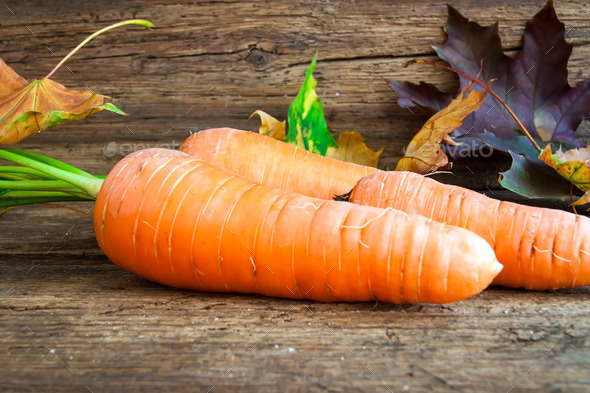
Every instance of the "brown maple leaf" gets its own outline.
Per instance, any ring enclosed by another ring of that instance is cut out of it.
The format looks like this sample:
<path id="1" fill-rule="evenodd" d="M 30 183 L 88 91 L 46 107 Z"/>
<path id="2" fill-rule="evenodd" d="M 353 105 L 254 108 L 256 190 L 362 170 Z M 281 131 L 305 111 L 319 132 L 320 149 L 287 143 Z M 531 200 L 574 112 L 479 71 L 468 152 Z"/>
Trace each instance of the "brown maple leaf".
<path id="1" fill-rule="evenodd" d="M 84 118 L 92 114 L 106 109 L 119 114 L 126 114 L 112 104 L 104 102 L 105 96 L 95 94 L 88 90 L 81 91 L 68 89 L 59 83 L 49 79 L 34 80 L 29 83 L 19 75 L 0 58 L 0 144 L 10 144 L 15 143 L 31 135 L 59 125 L 66 122 Z"/>
<path id="2" fill-rule="evenodd" d="M 441 148 L 439 143 L 444 142 L 454 146 L 459 145 L 448 134 L 453 131 L 462 124 L 464 118 L 471 113 L 477 110 L 483 103 L 488 91 L 472 91 L 464 98 L 467 91 L 473 86 L 473 81 L 453 100 L 444 108 L 431 117 L 409 143 L 404 156 L 398 162 L 395 170 L 400 171 L 409 171 L 424 174 L 449 166 L 448 158 Z"/>
<path id="3" fill-rule="evenodd" d="M 325 156 L 339 160 L 368 166 L 377 167 L 380 156 L 384 149 L 383 147 L 378 151 L 372 151 L 365 143 L 365 138 L 359 133 L 355 131 L 344 131 L 339 134 L 337 141 L 338 147 L 328 147 Z M 260 116 L 261 122 L 258 133 L 283 141 L 287 140 L 285 131 L 286 125 L 286 121 L 280 121 L 261 110 L 256 110 L 251 117 L 256 114 Z M 303 145 L 298 147 L 304 148 Z"/>
<path id="4" fill-rule="evenodd" d="M 16 143 L 31 135 L 73 120 L 82 119 L 92 114 L 106 109 L 117 114 L 126 115 L 119 109 L 111 103 L 104 103 L 106 96 L 96 94 L 89 90 L 80 91 L 68 89 L 59 83 L 49 79 L 61 65 L 90 40 L 106 31 L 125 25 L 140 25 L 151 29 L 154 25 L 148 21 L 136 19 L 116 23 L 106 27 L 92 34 L 83 41 L 65 57 L 59 63 L 45 78 L 33 80 L 29 83 L 17 73 L 0 58 L 0 145 Z"/>

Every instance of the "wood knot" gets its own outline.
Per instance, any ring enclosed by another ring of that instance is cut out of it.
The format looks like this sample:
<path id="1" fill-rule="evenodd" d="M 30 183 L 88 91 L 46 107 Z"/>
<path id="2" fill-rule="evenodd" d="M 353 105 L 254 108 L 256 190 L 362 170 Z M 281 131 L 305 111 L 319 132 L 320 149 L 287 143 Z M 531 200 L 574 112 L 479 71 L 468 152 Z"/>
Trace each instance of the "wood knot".
<path id="1" fill-rule="evenodd" d="M 246 59 L 255 69 L 260 70 L 267 68 L 270 62 L 270 58 L 269 54 L 261 50 L 257 49 L 251 50 Z"/>

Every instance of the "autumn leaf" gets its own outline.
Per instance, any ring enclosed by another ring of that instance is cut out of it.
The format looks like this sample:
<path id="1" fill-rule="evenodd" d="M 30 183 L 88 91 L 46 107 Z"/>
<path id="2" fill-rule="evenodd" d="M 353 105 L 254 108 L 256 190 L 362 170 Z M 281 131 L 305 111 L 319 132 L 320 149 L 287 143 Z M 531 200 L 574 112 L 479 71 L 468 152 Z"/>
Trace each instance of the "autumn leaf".
<path id="1" fill-rule="evenodd" d="M 289 107 L 288 116 L 289 132 L 285 136 L 285 121 L 280 121 L 260 110 L 255 111 L 252 116 L 256 114 L 260 116 L 261 122 L 258 133 L 283 141 L 290 143 L 314 153 L 344 161 L 376 167 L 383 148 L 376 152 L 368 148 L 365 143 L 365 138 L 359 133 L 355 131 L 342 131 L 336 141 L 327 127 L 322 103 L 315 91 L 316 83 L 313 74 L 317 59 L 317 53 L 307 71 L 305 80 L 297 96 Z"/>
<path id="2" fill-rule="evenodd" d="M 414 84 L 409 82 L 393 81 L 389 81 L 390 84 L 397 93 L 399 97 L 398 102 L 399 106 L 406 108 L 411 107 L 415 107 L 429 114 L 433 114 L 441 110 L 449 105 L 453 98 L 451 93 L 442 92 L 435 86 L 429 83 L 421 82 L 418 84 Z"/>
<path id="3" fill-rule="evenodd" d="M 316 93 L 315 88 L 317 83 L 313 76 L 318 54 L 317 56 L 317 52 L 307 70 L 304 82 L 298 94 L 291 104 L 288 111 L 288 117 L 289 131 L 285 141 L 317 154 L 325 156 L 328 148 L 338 146 L 327 126 L 324 116 L 323 105 Z"/>
<path id="4" fill-rule="evenodd" d="M 582 197 L 573 204 L 576 205 L 582 205 L 590 202 L 590 168 L 588 165 L 590 158 L 590 146 L 564 151 L 560 148 L 553 154 L 550 143 L 544 148 L 539 157 L 539 159 L 557 171 L 560 175 L 585 193 Z"/>
<path id="5" fill-rule="evenodd" d="M 10 144 L 18 142 L 31 135 L 73 120 L 83 119 L 97 112 L 108 110 L 114 113 L 123 115 L 126 114 L 112 104 L 104 102 L 106 96 L 94 93 L 88 90 L 83 91 L 67 89 L 61 84 L 50 79 L 54 72 L 70 57 L 86 43 L 96 36 L 106 31 L 120 26 L 132 24 L 141 25 L 148 28 L 154 27 L 152 23 L 144 20 L 128 20 L 111 25 L 100 30 L 91 35 L 67 55 L 45 78 L 33 80 L 29 83 L 19 75 L 0 58 L 0 144 Z"/>
<path id="6" fill-rule="evenodd" d="M 261 124 L 259 127 L 259 133 L 279 140 L 284 141 L 286 137 L 285 131 L 286 125 L 286 121 L 279 121 L 270 115 L 261 110 L 256 110 L 250 117 L 256 115 L 260 116 Z"/>
<path id="7" fill-rule="evenodd" d="M 511 167 L 506 171 L 499 174 L 499 183 L 505 188 L 513 192 L 528 198 L 550 198 L 565 201 L 570 200 L 571 187 L 570 183 L 560 176 L 551 168 L 539 160 L 533 160 L 521 154 L 518 154 L 510 151 L 512 162 Z"/>
<path id="8" fill-rule="evenodd" d="M 385 148 L 382 148 L 376 152 L 368 148 L 365 143 L 366 138 L 356 131 L 344 131 L 339 134 L 337 141 L 338 148 L 329 147 L 326 156 L 337 159 L 342 161 L 351 162 L 362 165 L 374 167 L 378 167 L 379 158 Z"/>
<path id="9" fill-rule="evenodd" d="M 507 138 L 500 138 L 489 132 L 485 131 L 481 134 L 469 134 L 469 138 L 487 145 L 491 150 L 504 152 L 510 156 L 512 160 L 511 167 L 506 171 L 500 173 L 499 181 L 500 185 L 511 191 L 528 198 L 550 198 L 569 201 L 571 192 L 570 183 L 562 177 L 554 170 L 538 159 L 539 153 L 527 137 L 519 135 Z M 570 150 L 573 146 L 563 143 L 553 143 Z M 541 148 L 550 143 L 537 140 L 535 141 Z M 460 141 L 464 140 L 466 136 L 456 138 Z"/>
<path id="10" fill-rule="evenodd" d="M 326 156 L 343 161 L 356 163 L 362 165 L 377 167 L 380 156 L 384 149 L 382 148 L 376 152 L 368 148 L 365 143 L 366 138 L 356 131 L 342 131 L 337 139 L 338 147 L 330 147 L 327 149 Z M 253 113 L 259 115 L 262 123 L 259 127 L 259 133 L 283 141 L 286 139 L 285 130 L 285 121 L 280 121 L 268 114 L 260 110 L 258 110 Z"/>
<path id="11" fill-rule="evenodd" d="M 442 47 L 435 47 L 438 56 L 449 63 L 456 70 L 472 76 L 478 75 L 478 79 L 483 82 L 494 79 L 491 89 L 508 104 L 535 139 L 546 141 L 562 141 L 576 146 L 580 145 L 573 133 L 590 110 L 590 80 L 586 79 L 574 87 L 569 86 L 567 79 L 567 65 L 573 46 L 564 40 L 565 27 L 557 18 L 552 1 L 549 0 L 540 12 L 527 23 L 523 35 L 523 49 L 514 58 L 507 56 L 502 50 L 497 23 L 491 26 L 483 27 L 466 19 L 454 7 L 448 6 L 448 20 L 444 28 L 449 38 Z M 484 129 L 502 138 L 514 136 L 519 127 L 503 106 L 488 95 L 479 110 L 466 117 L 462 125 L 453 133 L 453 137 L 466 134 L 472 131 L 481 133 Z M 399 94 L 399 106 L 419 106 L 437 110 L 448 101 L 449 97 L 432 85 L 426 84 L 415 85 L 410 83 L 393 81 L 390 86 Z M 460 77 L 460 90 L 470 82 L 466 77 Z M 464 147 L 472 149 L 479 145 L 466 143 Z M 476 85 L 475 90 L 484 89 Z"/>
<path id="12" fill-rule="evenodd" d="M 423 174 L 431 172 L 448 165 L 448 158 L 441 148 L 440 143 L 443 142 L 455 146 L 459 144 L 452 139 L 449 134 L 462 124 L 464 118 L 481 106 L 487 94 L 487 90 L 481 91 L 471 91 L 467 97 L 463 98 L 466 93 L 473 85 L 473 83 L 468 85 L 456 98 L 451 101 L 449 105 L 443 108 L 429 119 L 411 141 L 408 146 L 403 157 L 398 162 L 395 170 L 400 171 L 409 171 Z"/>
<path id="13" fill-rule="evenodd" d="M 10 144 L 15 143 L 31 135 L 70 121 L 84 118 L 92 114 L 106 109 L 119 114 L 125 114 L 113 105 L 104 103 L 104 96 L 93 93 L 87 90 L 83 91 L 65 89 L 63 85 L 49 79 L 34 80 L 30 83 L 19 76 L 0 58 L 0 144 Z"/>
<path id="14" fill-rule="evenodd" d="M 499 183 L 505 188 L 528 198 L 549 198 L 563 200 L 569 200 L 574 195 L 580 195 L 590 189 L 590 170 L 587 166 L 587 162 L 590 158 L 590 146 L 578 149 L 566 143 L 539 141 L 535 142 L 542 148 L 541 155 L 525 136 L 518 136 L 507 138 L 499 138 L 493 134 L 486 131 L 482 134 L 472 134 L 470 137 L 488 145 L 495 150 L 507 153 L 512 157 L 512 163 L 510 169 L 500 173 Z M 581 205 L 590 202 L 586 194 L 574 204 Z M 552 155 L 552 148 L 556 144 L 558 149 L 556 153 Z M 572 190 L 572 184 L 582 191 Z"/>

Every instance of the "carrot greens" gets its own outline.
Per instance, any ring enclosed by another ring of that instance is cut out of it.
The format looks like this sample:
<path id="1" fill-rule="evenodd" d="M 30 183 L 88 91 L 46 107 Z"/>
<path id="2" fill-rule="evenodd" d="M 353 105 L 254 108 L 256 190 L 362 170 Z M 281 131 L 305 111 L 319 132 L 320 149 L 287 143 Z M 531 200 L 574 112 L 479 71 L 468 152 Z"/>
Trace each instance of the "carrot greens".
<path id="1" fill-rule="evenodd" d="M 63 162 L 38 153 L 14 149 L 0 149 L 0 159 L 22 166 L 0 166 L 0 207 L 6 207 L 49 202 L 95 200 L 103 181 L 104 176 L 95 176 Z"/>

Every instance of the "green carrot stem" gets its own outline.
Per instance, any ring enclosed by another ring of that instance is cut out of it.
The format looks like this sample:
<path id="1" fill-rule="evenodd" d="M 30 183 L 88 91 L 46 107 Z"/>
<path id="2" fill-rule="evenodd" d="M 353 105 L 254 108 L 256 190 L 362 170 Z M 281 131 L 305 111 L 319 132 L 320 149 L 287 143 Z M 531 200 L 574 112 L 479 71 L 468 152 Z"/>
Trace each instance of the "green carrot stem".
<path id="1" fill-rule="evenodd" d="M 3 180 L 19 181 L 24 180 L 22 181 L 31 180 L 37 180 L 48 179 L 46 178 L 42 178 L 32 175 L 19 173 L 5 172 L 0 172 L 0 179 Z"/>
<path id="2" fill-rule="evenodd" d="M 46 179 L 50 178 L 43 173 L 30 168 L 18 166 L 0 166 L 0 178 L 4 178 L 6 176 L 12 176 L 10 177 L 21 176 L 27 179 L 39 179 L 41 178 Z"/>
<path id="3" fill-rule="evenodd" d="M 150 22 L 146 20 L 135 19 L 133 20 L 128 20 L 110 25 L 92 34 L 83 41 L 77 46 L 57 64 L 54 68 L 44 79 L 49 79 L 66 61 L 88 42 L 97 36 L 109 30 L 126 25 L 131 25 L 131 24 L 144 26 L 149 29 L 155 26 Z"/>
<path id="4" fill-rule="evenodd" d="M 26 190 L 10 190 L 0 194 L 0 200 L 9 200 L 27 198 L 53 198 L 68 197 L 77 198 L 74 200 L 91 200 L 96 199 L 82 192 L 78 191 L 72 191 L 68 190 L 60 191 L 48 191 Z"/>
<path id="5" fill-rule="evenodd" d="M 15 199 L 0 199 L 0 207 L 9 207 L 26 205 L 42 203 L 59 202 L 70 201 L 80 201 L 81 199 L 77 197 L 69 195 L 63 195 L 65 196 L 41 197 L 34 197 Z"/>
<path id="6" fill-rule="evenodd" d="M 37 170 L 57 180 L 62 180 L 71 184 L 77 187 L 91 198 L 95 199 L 102 185 L 103 180 L 90 175 L 88 176 L 75 173 L 61 169 L 49 164 L 41 162 L 25 154 L 21 151 L 16 151 L 13 149 L 0 149 L 0 158 L 18 164 Z M 68 165 L 66 164 L 60 162 L 62 165 Z"/>
<path id="7" fill-rule="evenodd" d="M 29 151 L 20 150 L 16 149 L 7 148 L 3 150 L 13 153 L 18 154 L 24 157 L 33 159 L 34 160 L 63 170 L 71 173 L 76 174 L 83 176 L 90 177 L 94 177 L 91 174 L 80 169 L 75 167 L 53 158 L 37 153 Z"/>
<path id="8" fill-rule="evenodd" d="M 55 190 L 67 192 L 80 192 L 80 189 L 71 185 L 70 183 L 60 180 L 21 180 L 17 181 L 7 180 L 0 180 L 0 189 L 17 190 L 25 190 L 48 191 L 53 191 Z"/>

